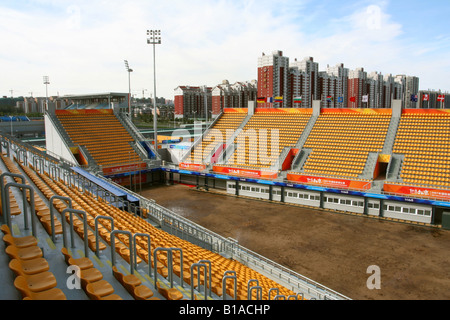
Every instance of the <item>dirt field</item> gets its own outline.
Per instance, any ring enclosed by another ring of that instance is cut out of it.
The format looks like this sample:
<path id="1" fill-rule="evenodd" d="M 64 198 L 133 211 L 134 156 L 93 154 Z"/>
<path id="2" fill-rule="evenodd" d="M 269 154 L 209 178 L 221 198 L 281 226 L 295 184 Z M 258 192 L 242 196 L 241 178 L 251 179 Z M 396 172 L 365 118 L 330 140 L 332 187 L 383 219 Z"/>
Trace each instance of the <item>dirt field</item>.
<path id="1" fill-rule="evenodd" d="M 437 300 L 450 299 L 450 231 L 432 228 L 420 227 L 406 224 L 335 213 L 224 195 L 207 193 L 182 185 L 152 187 L 142 192 L 144 196 L 154 199 L 160 204 L 185 217 L 225 237 L 231 237 L 239 241 L 239 244 L 355 300 Z M 366 283 L 372 273 L 367 273 L 368 266 L 377 265 L 381 273 L 381 289 L 368 289 Z"/>

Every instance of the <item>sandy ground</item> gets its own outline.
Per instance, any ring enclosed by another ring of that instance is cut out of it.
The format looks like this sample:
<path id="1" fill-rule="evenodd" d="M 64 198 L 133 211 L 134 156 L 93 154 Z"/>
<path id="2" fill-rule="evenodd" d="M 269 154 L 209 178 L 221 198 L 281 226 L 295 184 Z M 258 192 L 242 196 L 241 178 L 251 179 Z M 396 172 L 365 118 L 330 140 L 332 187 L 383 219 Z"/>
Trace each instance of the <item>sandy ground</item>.
<path id="1" fill-rule="evenodd" d="M 158 186 L 143 190 L 142 195 L 154 199 L 160 204 L 200 225 L 226 237 L 231 237 L 239 241 L 239 244 L 355 300 L 436 300 L 450 299 L 450 231 L 362 217 L 300 207 L 266 202 L 231 196 L 202 192 L 184 185 Z M 373 271 L 368 272 L 369 266 L 378 266 L 380 273 L 380 289 L 368 288 L 367 283 L 376 284 L 373 278 Z"/>

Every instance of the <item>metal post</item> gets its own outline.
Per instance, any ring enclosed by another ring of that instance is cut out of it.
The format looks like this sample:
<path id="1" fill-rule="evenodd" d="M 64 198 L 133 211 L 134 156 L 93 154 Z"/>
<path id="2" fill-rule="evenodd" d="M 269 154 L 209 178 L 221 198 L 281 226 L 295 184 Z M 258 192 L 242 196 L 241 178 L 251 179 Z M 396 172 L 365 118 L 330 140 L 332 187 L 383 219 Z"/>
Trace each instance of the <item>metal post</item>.
<path id="1" fill-rule="evenodd" d="M 99 221 L 97 220 L 102 219 L 109 220 L 111 223 L 111 231 L 115 230 L 114 229 L 114 220 L 112 217 L 108 216 L 104 216 L 98 215 L 100 216 L 96 216 L 94 220 L 95 225 L 95 229 L 96 247 L 96 254 L 99 258 L 100 255 L 98 233 L 98 225 Z"/>
<path id="2" fill-rule="evenodd" d="M 147 35 L 150 36 L 147 40 L 147 43 L 153 45 L 153 56 L 154 78 L 154 94 L 153 98 L 154 102 L 154 113 L 153 117 L 154 123 L 154 131 L 155 151 L 158 152 L 157 130 L 157 121 L 156 92 L 156 66 L 155 49 L 155 45 L 157 44 L 161 44 L 161 31 L 159 30 L 147 30 Z"/>
<path id="3" fill-rule="evenodd" d="M 72 208 L 72 200 L 71 198 L 55 195 L 56 196 L 52 196 L 49 201 L 50 217 L 51 228 L 52 236 L 52 241 L 55 242 L 55 231 L 54 212 L 54 208 L 53 203 L 54 199 L 56 199 L 68 201 L 69 205 L 69 208 Z M 66 234 L 63 234 L 63 238 L 65 235 Z M 62 220 L 64 218 L 63 216 Z"/>
<path id="4" fill-rule="evenodd" d="M 65 213 L 69 213 L 70 217 L 70 223 L 71 231 L 70 229 L 71 237 L 71 243 L 72 247 L 74 247 L 73 226 L 73 214 L 79 214 L 83 216 L 83 223 L 84 241 L 85 257 L 89 257 L 88 236 L 87 221 L 86 212 L 79 210 L 68 208 L 63 210 L 61 214 L 62 216 L 62 223 L 63 233 L 64 247 L 67 247 L 67 242 L 65 234 L 65 223 L 66 225 L 65 217 Z"/>
<path id="5" fill-rule="evenodd" d="M 24 206 L 23 211 L 24 215 L 25 227 L 26 231 L 28 228 L 28 224 L 27 209 L 25 204 L 26 200 L 26 190 L 30 190 L 30 202 L 31 210 L 30 215 L 32 227 L 32 235 L 36 237 L 37 236 L 35 218 L 36 220 L 35 210 L 34 191 L 32 187 L 28 185 L 15 183 L 11 182 L 6 184 L 5 189 L 5 195 L 10 187 L 15 187 L 22 188 L 22 194 L 24 202 Z M 10 201 L 8 196 L 3 200 L 6 200 L 5 206 L 6 210 L 4 213 L 6 217 L 6 222 L 9 228 L 12 228 L 11 224 L 10 207 Z"/>
<path id="6" fill-rule="evenodd" d="M 111 262 L 113 267 L 115 264 L 115 234 L 119 233 L 123 234 L 128 235 L 129 239 L 130 262 L 130 273 L 134 275 L 134 270 L 133 259 L 134 261 L 132 245 L 133 241 L 132 239 L 132 235 L 130 231 L 116 229 L 111 232 L 110 240 L 111 242 Z"/>

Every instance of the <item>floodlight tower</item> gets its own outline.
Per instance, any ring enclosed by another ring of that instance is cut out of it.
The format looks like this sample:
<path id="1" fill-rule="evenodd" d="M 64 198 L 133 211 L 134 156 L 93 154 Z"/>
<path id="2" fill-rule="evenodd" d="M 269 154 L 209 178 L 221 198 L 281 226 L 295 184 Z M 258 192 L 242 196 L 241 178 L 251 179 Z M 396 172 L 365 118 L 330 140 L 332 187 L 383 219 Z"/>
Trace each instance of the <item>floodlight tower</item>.
<path id="1" fill-rule="evenodd" d="M 44 76 L 43 78 L 43 82 L 46 86 L 46 110 L 48 110 L 48 84 L 50 84 L 49 79 L 49 77 L 48 76 Z"/>
<path id="2" fill-rule="evenodd" d="M 154 123 L 154 135 L 155 151 L 158 152 L 157 129 L 157 118 L 156 97 L 156 73 L 155 52 L 155 45 L 157 44 L 161 44 L 161 31 L 159 30 L 147 30 L 147 36 L 149 36 L 147 39 L 147 44 L 152 44 L 153 46 L 153 56 L 154 78 L 154 98 L 153 96 L 154 102 L 154 113 L 153 117 Z"/>
<path id="3" fill-rule="evenodd" d="M 126 70 L 128 73 L 129 90 L 128 101 L 128 105 L 129 115 L 130 119 L 132 119 L 131 114 L 131 75 L 130 77 L 132 71 L 134 70 L 130 68 L 128 62 L 128 60 L 124 60 L 125 64 Z"/>

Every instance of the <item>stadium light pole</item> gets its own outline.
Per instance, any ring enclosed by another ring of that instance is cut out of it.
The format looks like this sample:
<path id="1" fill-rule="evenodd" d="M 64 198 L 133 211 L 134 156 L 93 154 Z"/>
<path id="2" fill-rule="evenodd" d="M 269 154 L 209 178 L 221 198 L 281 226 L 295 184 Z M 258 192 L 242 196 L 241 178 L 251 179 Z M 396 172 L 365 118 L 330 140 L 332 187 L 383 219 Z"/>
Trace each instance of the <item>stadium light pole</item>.
<path id="1" fill-rule="evenodd" d="M 49 79 L 49 77 L 48 76 L 44 76 L 43 78 L 43 82 L 46 86 L 46 110 L 48 110 L 48 84 L 50 84 Z"/>
<path id="2" fill-rule="evenodd" d="M 129 116 L 132 121 L 131 112 L 131 76 L 130 76 L 133 71 L 129 66 L 128 60 L 124 60 L 125 64 L 126 70 L 128 73 L 129 91 L 128 100 L 128 104 Z"/>
<path id="3" fill-rule="evenodd" d="M 155 45 L 157 44 L 161 44 L 161 31 L 159 30 L 147 30 L 147 36 L 149 36 L 147 39 L 147 44 L 152 44 L 153 46 L 153 56 L 154 78 L 154 113 L 153 117 L 154 123 L 154 136 L 155 152 L 158 152 L 157 129 L 157 118 L 156 97 L 156 72 L 155 51 Z"/>

